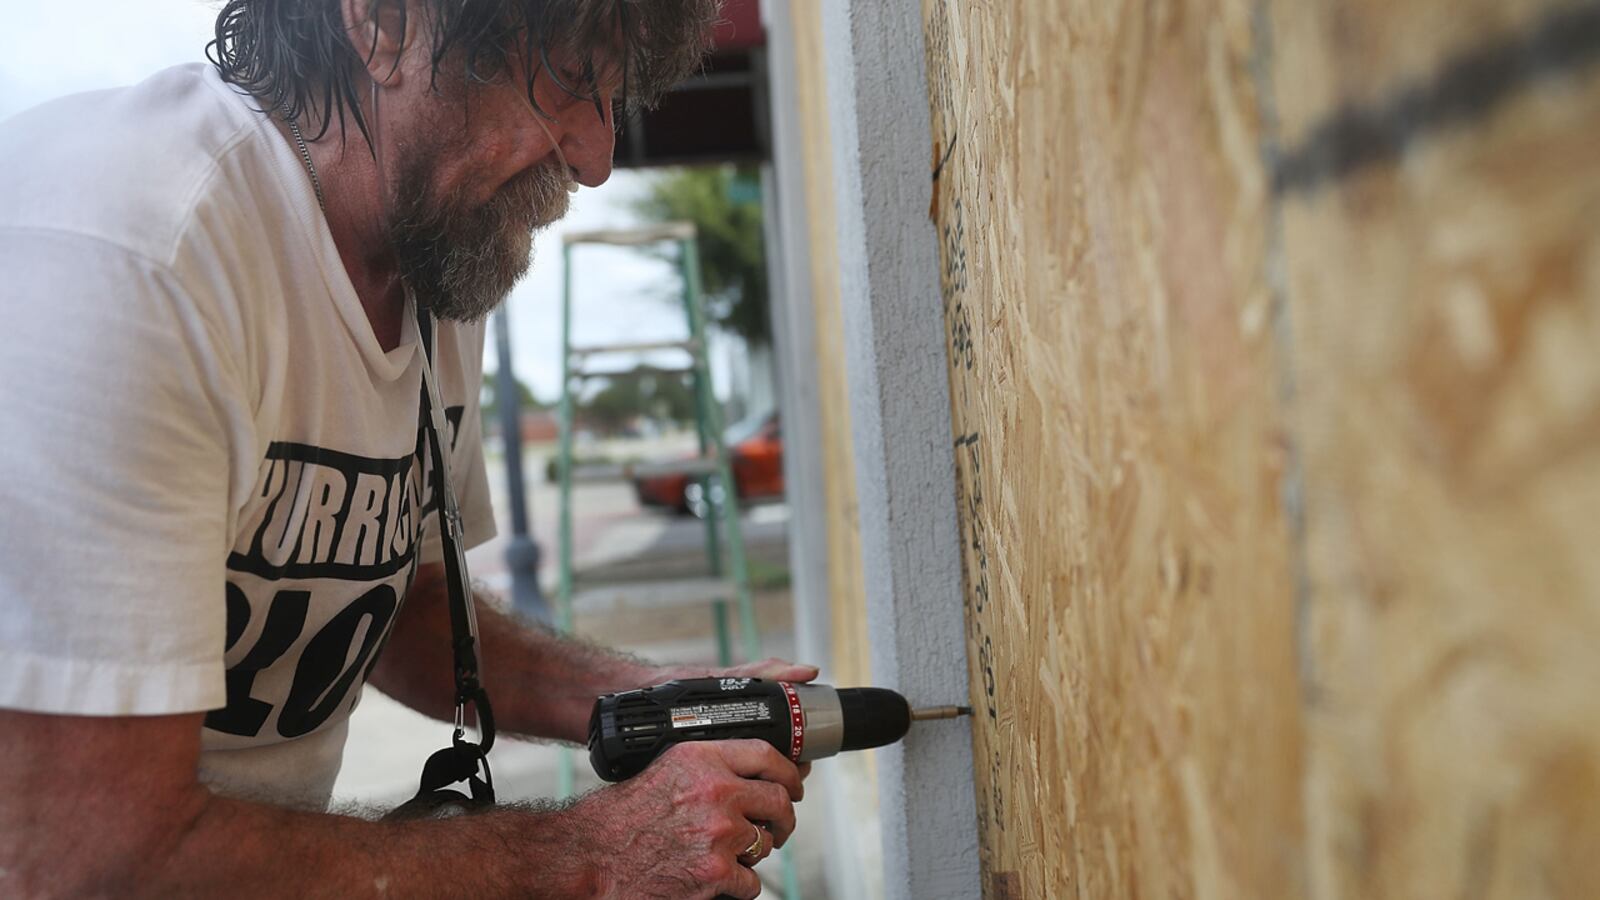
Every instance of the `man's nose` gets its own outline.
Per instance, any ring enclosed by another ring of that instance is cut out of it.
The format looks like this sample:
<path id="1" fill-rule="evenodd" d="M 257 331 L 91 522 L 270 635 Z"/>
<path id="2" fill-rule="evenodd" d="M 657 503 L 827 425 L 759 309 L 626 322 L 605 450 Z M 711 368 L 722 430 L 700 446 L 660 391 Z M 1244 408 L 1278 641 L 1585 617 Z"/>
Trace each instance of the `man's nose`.
<path id="1" fill-rule="evenodd" d="M 602 104 L 607 113 L 603 118 L 591 103 L 577 104 L 568 112 L 561 139 L 561 149 L 569 165 L 573 169 L 572 176 L 579 183 L 588 187 L 596 187 L 608 180 L 612 170 L 615 136 L 609 104 Z"/>

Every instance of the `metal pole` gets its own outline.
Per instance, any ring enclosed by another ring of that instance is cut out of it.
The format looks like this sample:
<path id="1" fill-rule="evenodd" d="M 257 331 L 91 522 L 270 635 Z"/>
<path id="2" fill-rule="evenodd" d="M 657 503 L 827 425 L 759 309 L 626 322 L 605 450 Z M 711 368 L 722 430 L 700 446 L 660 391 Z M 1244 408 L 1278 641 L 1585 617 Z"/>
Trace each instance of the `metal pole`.
<path id="1" fill-rule="evenodd" d="M 560 444 L 558 463 L 559 501 L 559 556 L 558 607 L 556 613 L 556 629 L 564 634 L 569 634 L 573 627 L 572 601 L 574 584 L 573 571 L 574 555 L 572 509 L 572 463 L 575 416 L 574 379 L 571 350 L 572 280 L 573 245 L 565 244 L 563 250 L 562 326 L 562 391 L 559 408 Z M 573 795 L 575 788 L 575 765 L 572 749 L 564 747 L 558 757 L 557 798 L 564 799 Z"/>
<path id="2" fill-rule="evenodd" d="M 528 507 L 522 462 L 521 392 L 513 370 L 510 331 L 507 311 L 503 305 L 494 315 L 495 340 L 499 359 L 495 390 L 502 434 L 512 532 L 506 552 L 506 562 L 510 572 L 513 608 L 518 614 L 551 624 L 551 613 L 541 592 L 538 578 L 540 551 L 530 533 Z"/>

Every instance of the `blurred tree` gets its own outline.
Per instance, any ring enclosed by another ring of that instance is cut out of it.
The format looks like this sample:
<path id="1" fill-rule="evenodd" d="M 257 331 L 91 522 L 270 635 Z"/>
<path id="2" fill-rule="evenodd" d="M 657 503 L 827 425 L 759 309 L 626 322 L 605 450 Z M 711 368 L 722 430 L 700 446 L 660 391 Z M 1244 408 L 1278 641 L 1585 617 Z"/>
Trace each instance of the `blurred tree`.
<path id="1" fill-rule="evenodd" d="M 581 409 L 584 421 L 591 427 L 604 432 L 613 433 L 619 431 L 633 420 L 646 412 L 646 405 L 639 389 L 639 379 L 631 377 L 612 378 L 601 390 L 583 402 Z"/>
<path id="2" fill-rule="evenodd" d="M 484 374 L 480 403 L 485 421 L 497 421 L 498 409 L 495 380 L 496 374 L 492 371 Z M 520 396 L 521 408 L 524 412 L 550 409 L 552 405 L 538 400 L 526 383 L 518 379 L 517 383 Z"/>
<path id="3" fill-rule="evenodd" d="M 749 164 L 670 169 L 652 177 L 646 194 L 633 205 L 637 213 L 651 222 L 689 220 L 697 226 L 705 305 L 709 319 L 723 329 L 737 334 L 753 345 L 770 344 L 767 277 L 763 244 L 762 201 L 757 167 Z M 676 261 L 672 251 L 662 251 L 663 258 Z"/>
<path id="4" fill-rule="evenodd" d="M 696 417 L 694 393 L 686 378 L 678 375 L 656 377 L 651 392 L 651 412 L 657 419 L 679 423 L 692 423 Z"/>
<path id="5" fill-rule="evenodd" d="M 621 430 L 637 418 L 644 417 L 660 422 L 689 423 L 695 418 L 694 395 L 683 376 L 676 373 L 664 374 L 656 367 L 641 364 L 632 370 L 611 377 L 599 391 L 579 404 L 579 414 L 590 427 L 609 432 Z"/>

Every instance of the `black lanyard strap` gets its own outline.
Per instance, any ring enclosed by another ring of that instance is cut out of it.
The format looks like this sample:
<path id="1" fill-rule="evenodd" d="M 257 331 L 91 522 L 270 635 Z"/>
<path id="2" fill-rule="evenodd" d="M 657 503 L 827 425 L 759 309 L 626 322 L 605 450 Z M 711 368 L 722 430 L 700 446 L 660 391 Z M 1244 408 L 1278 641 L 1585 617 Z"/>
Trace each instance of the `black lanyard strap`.
<path id="1" fill-rule="evenodd" d="M 447 804 L 493 805 L 494 793 L 487 755 L 495 740 L 495 723 L 487 694 L 481 682 L 476 621 L 470 581 L 462 547 L 462 519 L 451 484 L 445 443 L 445 419 L 432 366 L 435 327 L 433 316 L 413 304 L 422 351 L 421 419 L 431 470 L 429 479 L 437 509 L 447 586 L 455 694 L 455 718 L 452 745 L 433 754 L 425 764 L 417 796 L 394 812 L 403 816 L 427 815 Z M 476 714 L 480 737 L 477 743 L 466 740 L 466 719 L 469 706 Z M 461 781 L 469 785 L 470 797 L 446 788 Z"/>

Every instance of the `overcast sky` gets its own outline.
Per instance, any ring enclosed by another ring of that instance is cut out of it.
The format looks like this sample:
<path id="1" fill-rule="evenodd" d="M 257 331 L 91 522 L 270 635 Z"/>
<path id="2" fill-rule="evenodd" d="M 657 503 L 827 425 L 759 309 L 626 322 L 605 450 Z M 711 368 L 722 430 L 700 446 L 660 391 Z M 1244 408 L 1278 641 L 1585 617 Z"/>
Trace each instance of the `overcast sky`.
<path id="1" fill-rule="evenodd" d="M 0 119 L 47 100 L 74 92 L 131 84 L 167 66 L 204 60 L 204 46 L 211 36 L 216 3 L 193 0 L 74 0 L 65 3 L 7 2 L 6 25 L 0 32 Z M 621 171 L 600 188 L 580 190 L 566 219 L 536 238 L 534 265 L 508 301 L 513 333 L 513 363 L 518 375 L 543 399 L 553 400 L 559 392 L 561 240 L 562 232 L 629 225 L 628 201 L 643 189 L 643 175 Z M 682 313 L 658 299 L 663 278 L 670 277 L 670 269 L 633 251 L 587 246 L 578 252 L 579 276 L 576 281 L 574 342 L 584 344 L 665 339 L 681 336 L 685 330 Z M 495 366 L 492 341 L 485 365 Z"/>

